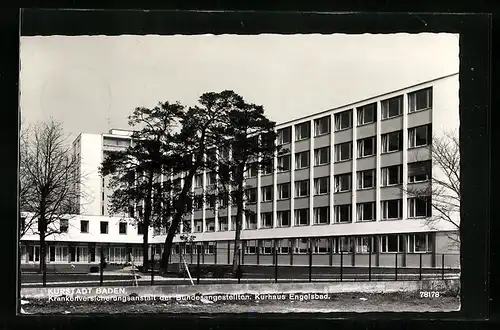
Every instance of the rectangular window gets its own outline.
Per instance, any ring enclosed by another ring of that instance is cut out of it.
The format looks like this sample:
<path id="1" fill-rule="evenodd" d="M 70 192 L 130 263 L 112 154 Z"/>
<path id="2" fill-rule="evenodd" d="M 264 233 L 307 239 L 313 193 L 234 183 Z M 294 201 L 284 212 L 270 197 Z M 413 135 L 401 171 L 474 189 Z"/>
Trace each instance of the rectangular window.
<path id="1" fill-rule="evenodd" d="M 286 144 L 291 142 L 291 127 L 285 127 L 287 128 L 280 129 L 277 131 L 278 139 L 278 145 L 281 145 Z"/>
<path id="2" fill-rule="evenodd" d="M 358 126 L 359 126 L 375 122 L 376 120 L 376 103 L 371 103 L 373 104 L 366 105 L 361 107 L 357 109 L 357 116 Z"/>
<path id="3" fill-rule="evenodd" d="M 256 203 L 257 201 L 257 192 L 256 188 L 247 188 L 246 191 L 247 203 Z"/>
<path id="4" fill-rule="evenodd" d="M 424 182 L 430 180 L 431 176 L 431 161 L 422 161 L 424 162 L 420 162 L 408 163 L 408 183 L 413 183 Z"/>
<path id="5" fill-rule="evenodd" d="M 201 195 L 196 195 L 193 200 L 194 204 L 194 206 L 193 206 L 195 210 L 201 210 L 203 207 L 203 196 Z"/>
<path id="6" fill-rule="evenodd" d="M 414 112 L 416 111 L 428 109 L 432 107 L 432 88 L 427 88 L 411 93 L 408 94 L 408 101 L 409 113 Z"/>
<path id="7" fill-rule="evenodd" d="M 368 137 L 370 138 L 361 139 L 357 141 L 357 153 L 358 153 L 357 157 L 360 158 L 372 156 L 376 154 L 376 148 L 375 137 Z"/>
<path id="8" fill-rule="evenodd" d="M 362 254 L 365 253 L 370 253 L 372 250 L 374 238 L 372 237 L 368 237 L 364 236 L 366 237 L 356 237 L 356 253 Z"/>
<path id="9" fill-rule="evenodd" d="M 309 121 L 301 124 L 296 125 L 295 128 L 295 140 L 298 141 L 308 139 L 310 138 L 310 132 L 311 126 L 310 128 L 310 123 Z"/>
<path id="10" fill-rule="evenodd" d="M 214 254 L 215 250 L 215 242 L 204 242 L 203 245 L 204 250 L 204 254 Z"/>
<path id="11" fill-rule="evenodd" d="M 248 240 L 246 241 L 245 242 L 245 254 L 256 254 L 257 252 L 258 243 L 257 240 Z"/>
<path id="12" fill-rule="evenodd" d="M 272 228 L 273 226 L 273 221 L 272 212 L 265 212 L 261 213 L 261 227 L 264 228 Z"/>
<path id="13" fill-rule="evenodd" d="M 281 184 L 278 184 L 277 186 L 278 196 L 278 200 L 289 199 L 290 197 L 290 183 L 285 183 Z"/>
<path id="14" fill-rule="evenodd" d="M 268 202 L 273 200 L 273 186 L 264 186 L 266 187 L 262 187 L 261 189 L 262 197 L 261 195 L 262 202 Z"/>
<path id="15" fill-rule="evenodd" d="M 333 252 L 336 253 L 342 253 L 340 252 L 347 253 L 352 253 L 352 244 L 351 237 L 340 237 L 336 238 L 333 238 Z"/>
<path id="16" fill-rule="evenodd" d="M 217 197 L 219 203 L 218 207 L 221 208 L 226 208 L 228 205 L 228 195 L 226 194 L 220 194 Z"/>
<path id="17" fill-rule="evenodd" d="M 357 221 L 371 221 L 375 220 L 375 202 L 369 202 L 367 203 L 358 203 L 357 206 Z"/>
<path id="18" fill-rule="evenodd" d="M 279 227 L 290 227 L 290 211 L 277 211 L 278 228 Z"/>
<path id="19" fill-rule="evenodd" d="M 335 123 L 335 131 L 338 131 L 350 128 L 352 127 L 352 110 L 348 110 L 336 114 L 334 115 Z"/>
<path id="20" fill-rule="evenodd" d="M 194 232 L 195 232 L 199 233 L 203 231 L 203 223 L 202 219 L 195 219 L 194 222 Z"/>
<path id="21" fill-rule="evenodd" d="M 334 222 L 337 223 L 346 223 L 351 222 L 351 204 L 346 204 L 344 205 L 338 205 L 334 206 L 334 214 L 335 212 L 334 218 Z"/>
<path id="22" fill-rule="evenodd" d="M 402 149 L 402 131 L 397 131 L 385 134 L 384 133 L 381 137 L 382 141 L 382 153 L 388 153 L 392 152 L 401 151 Z"/>
<path id="23" fill-rule="evenodd" d="M 315 240 L 314 245 L 314 250 L 313 252 L 317 254 L 330 253 L 331 251 L 330 240 L 327 238 L 319 238 Z"/>
<path id="24" fill-rule="evenodd" d="M 314 179 L 314 183 L 315 195 L 320 195 L 329 193 L 329 189 L 330 183 L 329 185 L 330 177 L 319 177 L 321 178 L 316 178 Z"/>
<path id="25" fill-rule="evenodd" d="M 215 218 L 207 218 L 205 219 L 206 225 L 206 232 L 215 232 Z"/>
<path id="26" fill-rule="evenodd" d="M 278 254 L 289 254 L 291 251 L 291 240 L 287 239 L 279 239 L 281 240 L 277 240 L 277 249 Z"/>
<path id="27" fill-rule="evenodd" d="M 358 190 L 365 189 L 374 188 L 375 184 L 375 170 L 366 170 L 364 171 L 358 171 L 357 174 L 357 188 Z"/>
<path id="28" fill-rule="evenodd" d="M 268 255 L 273 254 L 273 249 L 274 245 L 272 240 L 262 240 L 261 245 L 261 254 L 263 254 Z"/>
<path id="29" fill-rule="evenodd" d="M 336 193 L 350 191 L 351 189 L 351 176 L 350 172 L 345 174 L 335 175 L 334 177 L 335 191 Z"/>
<path id="30" fill-rule="evenodd" d="M 383 201 L 381 202 L 382 210 L 382 219 L 386 220 L 393 219 L 401 219 L 402 217 L 402 200 L 400 199 L 397 199 L 393 200 L 389 200 Z"/>
<path id="31" fill-rule="evenodd" d="M 315 120 L 314 122 L 315 136 L 318 136 L 330 133 L 330 116 L 326 116 Z"/>
<path id="32" fill-rule="evenodd" d="M 304 197 L 309 196 L 309 180 L 303 180 L 301 181 L 296 181 L 295 184 L 295 197 Z"/>
<path id="33" fill-rule="evenodd" d="M 219 231 L 228 231 L 228 218 L 227 216 L 225 217 L 219 217 L 218 221 L 219 223 Z"/>
<path id="34" fill-rule="evenodd" d="M 120 222 L 119 225 L 119 234 L 127 234 L 127 223 L 125 222 Z"/>
<path id="35" fill-rule="evenodd" d="M 335 146 L 335 162 L 338 162 L 350 160 L 352 157 L 352 142 L 345 142 L 347 143 L 337 144 Z"/>
<path id="36" fill-rule="evenodd" d="M 207 196 L 207 208 L 212 209 L 214 209 L 216 204 L 217 196 L 213 194 L 211 194 Z"/>
<path id="37" fill-rule="evenodd" d="M 216 172 L 208 172 L 207 175 L 207 185 L 212 185 L 216 183 L 217 181 L 217 177 L 215 173 Z"/>
<path id="38" fill-rule="evenodd" d="M 195 183 L 195 188 L 199 188 L 203 186 L 203 174 L 196 174 L 194 179 Z"/>
<path id="39" fill-rule="evenodd" d="M 258 165 L 256 163 L 252 163 L 248 165 L 247 174 L 248 178 L 252 178 L 257 177 L 258 173 Z"/>
<path id="40" fill-rule="evenodd" d="M 314 208 L 314 224 L 328 224 L 330 221 L 329 210 L 331 209 L 327 206 L 325 207 L 320 207 Z"/>
<path id="41" fill-rule="evenodd" d="M 382 119 L 387 119 L 395 117 L 401 115 L 403 106 L 402 102 L 403 100 L 402 96 L 398 96 L 396 97 L 382 101 L 381 104 Z"/>
<path id="42" fill-rule="evenodd" d="M 315 165 L 317 166 L 320 165 L 324 165 L 329 163 L 330 161 L 330 147 L 322 147 L 324 148 L 319 148 L 314 150 Z"/>
<path id="43" fill-rule="evenodd" d="M 305 152 L 296 153 L 295 156 L 295 169 L 300 169 L 309 167 L 309 151 L 303 151 Z"/>
<path id="44" fill-rule="evenodd" d="M 293 253 L 298 254 L 304 254 L 309 252 L 309 245 L 310 247 L 309 239 L 305 238 L 295 239 L 295 252 Z"/>
<path id="45" fill-rule="evenodd" d="M 295 212 L 295 225 L 299 226 L 308 225 L 309 225 L 309 209 L 307 208 L 303 208 L 305 209 L 296 209 Z"/>
<path id="46" fill-rule="evenodd" d="M 393 166 L 381 168 L 381 174 L 382 178 L 381 182 L 381 186 L 385 186 L 398 185 L 402 183 L 402 165 L 396 165 L 394 166 Z"/>
<path id="47" fill-rule="evenodd" d="M 278 162 L 277 167 L 278 172 L 283 172 L 290 171 L 291 165 L 291 155 L 287 154 L 289 155 L 284 155 L 277 158 Z"/>
<path id="48" fill-rule="evenodd" d="M 138 223 L 137 226 L 137 234 L 139 235 L 143 235 L 144 233 L 144 224 L 140 223 Z"/>
<path id="49" fill-rule="evenodd" d="M 418 197 L 408 198 L 408 218 L 430 217 L 432 212 L 431 199 L 430 195 L 426 197 Z"/>
<path id="50" fill-rule="evenodd" d="M 409 144 L 409 148 L 414 148 L 426 146 L 430 144 L 431 142 L 431 130 L 430 125 L 425 125 L 421 126 L 415 127 L 409 129 L 408 134 Z"/>
<path id="51" fill-rule="evenodd" d="M 100 233 L 103 234 L 108 234 L 108 222 L 106 221 L 100 221 Z"/>
<path id="52" fill-rule="evenodd" d="M 81 233 L 88 233 L 89 231 L 89 221 L 87 220 L 82 220 L 80 221 L 81 225 Z"/>
<path id="53" fill-rule="evenodd" d="M 428 234 L 410 234 L 412 235 L 408 235 L 408 251 L 409 253 L 413 253 L 432 252 L 433 247 L 432 240 L 432 236 Z"/>
<path id="54" fill-rule="evenodd" d="M 257 229 L 257 219 L 256 214 L 251 213 L 247 213 L 245 219 L 246 217 L 246 229 Z"/>
<path id="55" fill-rule="evenodd" d="M 60 222 L 60 232 L 62 233 L 66 233 L 68 232 L 69 222 L 67 219 L 61 219 Z"/>
<path id="56" fill-rule="evenodd" d="M 403 237 L 400 235 L 387 235 L 381 237 L 381 252 L 386 253 L 394 253 L 403 252 Z"/>
<path id="57" fill-rule="evenodd" d="M 273 168 L 274 164 L 273 160 L 267 160 L 263 162 L 262 169 L 262 175 L 265 175 L 272 174 L 274 170 Z"/>

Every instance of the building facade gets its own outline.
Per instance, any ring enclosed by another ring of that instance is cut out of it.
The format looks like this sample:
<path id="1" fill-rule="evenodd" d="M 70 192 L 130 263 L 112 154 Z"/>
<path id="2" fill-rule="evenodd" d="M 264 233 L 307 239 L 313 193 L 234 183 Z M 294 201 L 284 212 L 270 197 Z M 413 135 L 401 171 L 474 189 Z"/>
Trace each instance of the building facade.
<path id="1" fill-rule="evenodd" d="M 450 266 L 459 266 L 459 250 L 450 237 L 457 235 L 457 228 L 447 221 L 428 221 L 433 217 L 430 199 L 417 199 L 407 195 L 408 188 L 429 185 L 431 176 L 444 175 L 432 162 L 430 148 L 432 139 L 450 131 L 459 132 L 459 93 L 458 74 L 454 74 L 277 125 L 278 141 L 289 153 L 275 156 L 273 167 L 264 170 L 250 169 L 247 174 L 247 207 L 255 213 L 244 218 L 241 237 L 243 241 L 242 264 L 267 265 L 277 262 L 284 265 L 304 265 L 309 263 L 309 250 L 313 255 L 314 265 L 391 266 L 395 263 L 405 267 L 412 267 L 422 262 L 424 267 L 438 266 L 444 262 Z M 131 143 L 130 132 L 111 129 L 110 134 L 95 135 L 82 133 L 73 144 L 86 180 L 84 186 L 92 192 L 81 202 L 81 214 L 72 218 L 65 234 L 47 239 L 49 243 L 48 263 L 99 263 L 100 248 L 104 248 L 109 263 L 124 263 L 133 260 L 140 263 L 142 234 L 130 219 L 108 216 L 107 211 L 107 181 L 99 176 L 97 170 L 106 152 L 124 149 Z M 180 245 L 177 237 L 171 261 L 179 262 L 181 253 L 192 257 L 200 248 L 204 263 L 228 264 L 232 262 L 232 256 L 236 209 L 230 205 L 217 205 L 203 199 L 190 215 L 191 226 L 179 229 L 195 237 L 194 246 Z M 37 236 L 26 235 L 22 240 L 22 263 L 37 263 Z M 195 176 L 192 188 L 195 195 L 203 196 L 214 182 L 214 174 L 202 172 Z M 165 237 L 165 231 L 150 231 L 151 255 L 160 255 Z M 455 219 L 459 224 L 459 213 Z"/>

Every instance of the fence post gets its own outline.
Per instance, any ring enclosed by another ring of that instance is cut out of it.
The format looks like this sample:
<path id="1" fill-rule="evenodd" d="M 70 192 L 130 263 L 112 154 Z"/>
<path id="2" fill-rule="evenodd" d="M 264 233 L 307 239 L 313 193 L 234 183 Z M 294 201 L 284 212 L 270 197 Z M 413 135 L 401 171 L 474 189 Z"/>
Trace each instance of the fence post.
<path id="1" fill-rule="evenodd" d="M 340 280 L 342 283 L 343 277 L 343 250 L 341 250 L 341 252 L 340 257 L 341 255 L 340 262 Z"/>
<path id="2" fill-rule="evenodd" d="M 395 281 L 397 281 L 398 277 L 398 254 L 396 251 L 395 256 Z"/>
<path id="3" fill-rule="evenodd" d="M 310 242 L 309 249 L 309 282 L 312 282 L 312 245 Z"/>
<path id="4" fill-rule="evenodd" d="M 196 245 L 197 251 L 197 284 L 200 284 L 200 260 L 201 250 L 200 245 Z"/>
<path id="5" fill-rule="evenodd" d="M 279 282 L 278 281 L 278 258 L 277 249 L 275 245 L 274 250 L 275 267 L 274 273 L 275 271 L 275 283 Z"/>
<path id="6" fill-rule="evenodd" d="M 445 254 L 442 254 L 442 280 L 444 280 L 445 276 L 445 265 L 444 267 L 445 261 Z"/>
<path id="7" fill-rule="evenodd" d="M 101 247 L 100 252 L 100 286 L 104 285 L 103 284 L 103 270 L 105 261 L 104 258 L 104 247 Z"/>
<path id="8" fill-rule="evenodd" d="M 371 263 L 372 256 L 371 249 L 369 252 L 369 267 L 368 280 L 371 281 L 371 267 L 372 261 Z"/>
<path id="9" fill-rule="evenodd" d="M 422 280 L 422 255 L 420 252 L 419 257 L 419 280 Z"/>
<path id="10" fill-rule="evenodd" d="M 240 248 L 238 250 L 238 269 L 237 273 L 238 283 L 239 285 L 241 282 L 241 260 L 242 254 L 241 245 Z"/>
<path id="11" fill-rule="evenodd" d="M 154 284 L 154 265 L 155 267 L 154 255 L 152 255 L 150 265 L 151 263 L 151 286 L 155 285 Z"/>

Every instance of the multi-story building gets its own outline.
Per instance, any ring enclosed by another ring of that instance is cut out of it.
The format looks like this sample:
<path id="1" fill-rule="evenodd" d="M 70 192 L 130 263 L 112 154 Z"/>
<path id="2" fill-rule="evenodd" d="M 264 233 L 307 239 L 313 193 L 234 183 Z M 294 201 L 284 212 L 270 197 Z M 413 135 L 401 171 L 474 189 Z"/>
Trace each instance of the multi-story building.
<path id="1" fill-rule="evenodd" d="M 442 175 L 432 162 L 430 150 L 432 139 L 448 131 L 458 131 L 459 123 L 458 73 L 436 79 L 277 125 L 278 141 L 290 153 L 274 157 L 274 167 L 260 171 L 250 169 L 247 174 L 247 208 L 255 213 L 244 218 L 241 237 L 243 241 L 242 260 L 244 264 L 270 265 L 274 262 L 273 252 L 276 247 L 279 265 L 301 265 L 309 263 L 307 252 L 312 250 L 314 265 L 357 265 L 392 266 L 396 258 L 401 266 L 415 266 L 421 261 L 424 267 L 440 265 L 441 259 L 435 257 L 442 253 L 452 253 L 444 259 L 447 264 L 456 266 L 459 260 L 458 251 L 449 236 L 457 234 L 457 228 L 448 221 L 428 221 L 432 215 L 431 199 L 416 199 L 406 193 L 410 187 L 430 185 L 431 176 Z M 87 174 L 85 187 L 90 189 L 92 198 L 82 201 L 81 214 L 71 219 L 66 233 L 49 239 L 49 262 L 70 262 L 91 263 L 99 261 L 99 249 L 105 247 L 108 262 L 122 263 L 128 261 L 131 255 L 140 262 L 142 234 L 127 218 L 107 216 L 107 182 L 98 175 L 97 168 L 108 150 L 114 151 L 130 145 L 130 133 L 113 130 L 109 134 L 95 135 L 81 133 L 74 145 L 83 172 Z M 195 205 L 190 226 L 179 230 L 195 235 L 195 245 L 200 246 L 204 263 L 228 264 L 232 261 L 236 209 L 228 203 L 224 205 L 205 199 Z M 23 236 L 22 263 L 37 262 L 37 236 Z M 203 195 L 213 178 L 212 173 L 200 172 L 194 179 L 192 190 L 196 195 Z M 150 242 L 154 243 L 151 254 L 160 254 L 166 233 L 149 230 Z M 172 261 L 177 261 L 181 252 L 193 255 L 193 247 L 181 246 L 177 237 Z"/>

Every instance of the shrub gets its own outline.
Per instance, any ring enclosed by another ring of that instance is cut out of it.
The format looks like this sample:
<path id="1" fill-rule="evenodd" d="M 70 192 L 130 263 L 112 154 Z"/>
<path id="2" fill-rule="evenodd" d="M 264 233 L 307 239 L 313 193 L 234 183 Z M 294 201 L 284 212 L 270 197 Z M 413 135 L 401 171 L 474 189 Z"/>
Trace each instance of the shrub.
<path id="1" fill-rule="evenodd" d="M 100 270 L 98 266 L 91 266 L 90 269 L 90 273 L 96 273 L 100 271 L 98 270 Z"/>

